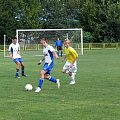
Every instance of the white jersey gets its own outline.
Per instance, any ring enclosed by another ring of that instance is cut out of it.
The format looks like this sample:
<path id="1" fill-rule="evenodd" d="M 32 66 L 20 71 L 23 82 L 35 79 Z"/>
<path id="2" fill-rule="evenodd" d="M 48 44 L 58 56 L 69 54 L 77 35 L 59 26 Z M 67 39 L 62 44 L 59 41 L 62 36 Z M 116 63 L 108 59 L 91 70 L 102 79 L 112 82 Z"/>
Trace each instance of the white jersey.
<path id="1" fill-rule="evenodd" d="M 13 44 L 12 42 L 9 47 L 9 52 L 13 53 L 12 54 L 13 59 L 20 58 L 22 57 L 18 54 L 18 51 L 20 51 L 20 48 L 19 43 Z"/>
<path id="2" fill-rule="evenodd" d="M 54 62 L 54 57 L 53 52 L 55 52 L 55 50 L 52 46 L 48 45 L 47 46 L 43 48 L 43 54 L 45 57 L 45 63 L 49 63 L 50 64 L 52 62 Z"/>

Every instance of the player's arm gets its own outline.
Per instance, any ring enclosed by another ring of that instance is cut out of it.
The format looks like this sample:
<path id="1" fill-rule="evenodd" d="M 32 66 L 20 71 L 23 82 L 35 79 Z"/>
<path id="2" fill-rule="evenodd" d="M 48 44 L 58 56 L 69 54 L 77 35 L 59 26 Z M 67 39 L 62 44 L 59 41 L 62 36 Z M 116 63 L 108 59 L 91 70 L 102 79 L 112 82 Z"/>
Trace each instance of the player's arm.
<path id="1" fill-rule="evenodd" d="M 11 46 L 10 44 L 8 51 L 9 56 L 12 60 L 13 56 L 11 52 Z"/>
<path id="2" fill-rule="evenodd" d="M 42 60 L 38 60 L 40 61 L 36 64 L 39 65 L 45 60 L 45 57 L 43 57 Z"/>
<path id="3" fill-rule="evenodd" d="M 12 57 L 13 57 L 11 52 L 9 51 L 8 53 L 10 58 L 12 59 Z"/>
<path id="4" fill-rule="evenodd" d="M 20 51 L 16 52 L 20 55 Z"/>
<path id="5" fill-rule="evenodd" d="M 63 59 L 62 57 L 62 62 L 66 59 L 66 55 L 64 55 Z"/>
<path id="6" fill-rule="evenodd" d="M 20 45 L 18 43 L 18 52 L 17 52 L 20 56 Z"/>
<path id="7" fill-rule="evenodd" d="M 54 51 L 53 50 L 53 54 L 56 59 L 58 59 L 59 58 L 56 52 Z"/>
<path id="8" fill-rule="evenodd" d="M 50 50 L 53 54 L 56 59 L 58 59 L 59 58 L 57 54 L 55 49 L 54 49 L 51 45 Z"/>

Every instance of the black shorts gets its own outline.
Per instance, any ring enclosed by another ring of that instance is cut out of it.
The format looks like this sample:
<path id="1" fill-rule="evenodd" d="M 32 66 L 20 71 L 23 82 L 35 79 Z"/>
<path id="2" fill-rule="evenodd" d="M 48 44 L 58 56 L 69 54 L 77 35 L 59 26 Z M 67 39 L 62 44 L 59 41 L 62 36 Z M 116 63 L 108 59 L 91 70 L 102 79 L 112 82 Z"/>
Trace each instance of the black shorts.
<path id="1" fill-rule="evenodd" d="M 57 51 L 62 50 L 62 46 L 57 46 Z"/>

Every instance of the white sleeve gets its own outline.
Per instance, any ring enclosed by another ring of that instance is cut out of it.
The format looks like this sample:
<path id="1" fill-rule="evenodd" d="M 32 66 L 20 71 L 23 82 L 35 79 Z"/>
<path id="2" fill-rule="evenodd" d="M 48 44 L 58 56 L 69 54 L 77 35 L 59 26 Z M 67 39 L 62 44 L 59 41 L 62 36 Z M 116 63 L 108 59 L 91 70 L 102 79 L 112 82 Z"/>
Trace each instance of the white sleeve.
<path id="1" fill-rule="evenodd" d="M 50 45 L 50 50 L 51 52 L 55 52 L 56 50 L 51 46 Z"/>
<path id="2" fill-rule="evenodd" d="M 9 45 L 9 47 L 8 51 L 11 52 L 11 45 Z"/>

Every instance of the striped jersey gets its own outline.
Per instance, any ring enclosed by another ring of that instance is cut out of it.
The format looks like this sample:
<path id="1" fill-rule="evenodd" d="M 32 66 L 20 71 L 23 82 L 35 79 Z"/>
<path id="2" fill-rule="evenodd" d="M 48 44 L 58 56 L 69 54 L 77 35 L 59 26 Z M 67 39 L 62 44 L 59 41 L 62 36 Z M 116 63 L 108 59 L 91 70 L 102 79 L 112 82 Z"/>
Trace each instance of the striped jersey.
<path id="1" fill-rule="evenodd" d="M 55 52 L 55 50 L 52 46 L 48 45 L 47 46 L 43 48 L 43 54 L 45 57 L 45 63 L 49 63 L 49 65 L 52 61 L 54 64 L 54 57 L 53 52 Z"/>

